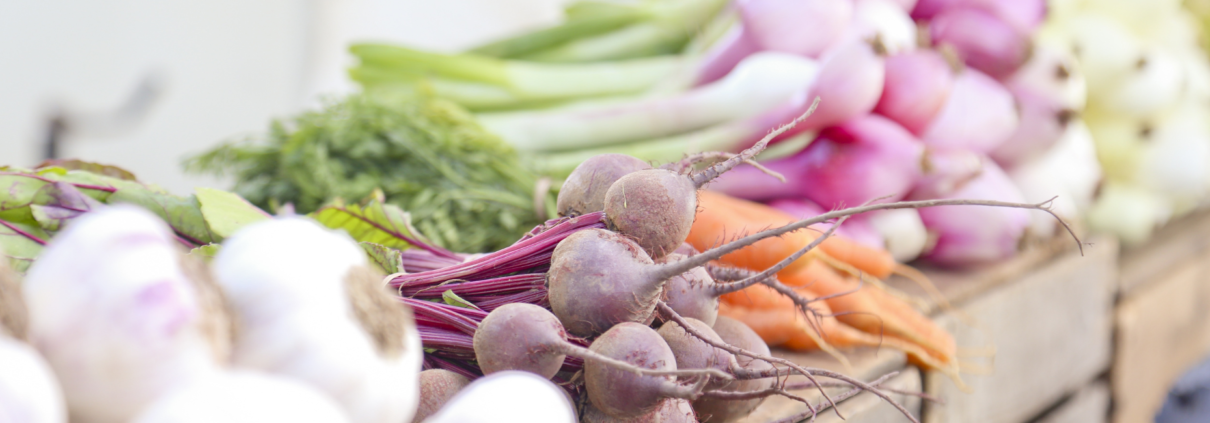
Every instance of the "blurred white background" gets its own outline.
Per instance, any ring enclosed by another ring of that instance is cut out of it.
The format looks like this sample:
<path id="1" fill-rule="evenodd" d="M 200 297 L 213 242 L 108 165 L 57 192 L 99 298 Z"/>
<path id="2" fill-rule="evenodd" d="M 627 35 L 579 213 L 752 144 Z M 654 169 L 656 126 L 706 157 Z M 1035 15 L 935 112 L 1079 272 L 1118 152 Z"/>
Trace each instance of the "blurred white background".
<path id="1" fill-rule="evenodd" d="M 70 114 L 105 115 L 123 107 L 150 75 L 160 88 L 141 118 L 120 126 L 85 125 L 67 131 L 59 156 L 119 165 L 132 171 L 140 178 L 185 195 L 195 186 L 225 187 L 222 181 L 182 173 L 181 159 L 223 140 L 262 132 L 272 120 L 315 105 L 322 95 L 353 91 L 344 71 L 352 61 L 345 48 L 353 40 L 392 41 L 438 51 L 457 51 L 503 35 L 557 22 L 563 0 L 204 0 L 182 1 L 138 0 L 42 0 L 0 2 L 0 165 L 34 166 L 44 158 L 44 141 L 54 109 Z"/>

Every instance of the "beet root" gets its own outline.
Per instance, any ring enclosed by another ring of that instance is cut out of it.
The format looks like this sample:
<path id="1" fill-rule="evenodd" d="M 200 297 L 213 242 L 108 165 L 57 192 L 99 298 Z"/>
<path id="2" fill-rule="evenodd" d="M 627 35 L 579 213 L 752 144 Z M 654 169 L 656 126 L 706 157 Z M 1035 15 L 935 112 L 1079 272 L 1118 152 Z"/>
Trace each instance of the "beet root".
<path id="1" fill-rule="evenodd" d="M 731 353 L 715 347 L 699 339 L 682 328 L 677 322 L 670 321 L 663 324 L 657 332 L 664 340 L 673 352 L 678 369 L 703 369 L 712 368 L 726 373 L 739 366 L 736 359 Z M 724 342 L 710 326 L 699 320 L 687 317 L 684 319 L 701 333 L 716 342 Z M 704 389 L 709 390 L 719 389 L 728 384 L 730 380 L 712 380 L 706 384 Z"/>
<path id="2" fill-rule="evenodd" d="M 419 423 L 438 411 L 448 401 L 464 387 L 470 383 L 469 379 L 457 373 L 442 369 L 432 369 L 419 372 L 420 400 L 412 422 Z"/>
<path id="3" fill-rule="evenodd" d="M 674 251 L 686 240 L 695 217 L 697 204 L 697 187 L 689 177 L 661 168 L 633 172 L 622 177 L 611 186 L 605 196 L 606 223 L 612 230 L 633 238 L 653 258 L 658 258 Z"/>
<path id="4" fill-rule="evenodd" d="M 508 370 L 518 370 L 532 372 L 548 379 L 554 376 L 561 367 L 566 356 L 566 335 L 563 327 L 555 316 L 540 306 L 526 303 L 510 303 L 497 308 L 487 315 L 476 330 L 473 339 L 473 344 L 478 364 L 485 374 Z"/>
<path id="5" fill-rule="evenodd" d="M 560 242 L 554 250 L 548 275 L 548 293 L 552 311 L 567 330 L 576 336 L 587 337 L 602 333 L 617 323 L 626 322 L 650 323 L 654 316 L 654 308 L 662 289 L 663 278 L 651 275 L 652 261 L 639 245 L 619 234 L 599 229 L 588 229 L 579 231 Z"/>
<path id="6" fill-rule="evenodd" d="M 603 413 L 616 418 L 632 418 L 653 412 L 666 398 L 692 398 L 701 386 L 689 387 L 676 384 L 671 376 L 645 376 L 595 361 L 585 361 L 584 378 L 589 399 L 593 406 Z M 595 340 L 589 349 L 599 354 L 629 363 L 639 368 L 655 370 L 676 370 L 676 360 L 672 351 L 656 331 L 642 324 L 630 322 L 616 324 Z"/>
<path id="7" fill-rule="evenodd" d="M 749 414 L 763 401 L 764 397 L 745 400 L 723 400 L 706 396 L 693 401 L 693 407 L 700 419 L 722 423 L 736 420 Z M 713 330 L 724 342 L 760 355 L 770 355 L 770 350 L 763 340 L 751 329 L 743 323 L 725 316 L 720 316 L 715 323 Z M 718 389 L 724 391 L 751 392 L 772 388 L 775 378 L 763 378 L 761 379 L 744 379 L 731 381 Z M 755 372 L 767 370 L 774 367 L 771 363 L 745 356 L 736 356 L 737 364 L 743 369 Z"/>
<path id="8" fill-rule="evenodd" d="M 714 280 L 704 267 L 696 267 L 686 272 L 668 279 L 664 284 L 664 301 L 682 316 L 699 320 L 712 326 L 718 316 L 719 302 Z M 674 262 L 683 259 L 684 255 L 673 253 L 657 261 L 659 263 Z"/>
<path id="9" fill-rule="evenodd" d="M 625 175 L 633 172 L 653 168 L 646 162 L 626 154 L 600 154 L 587 159 L 575 168 L 562 185 L 556 201 L 557 212 L 561 216 L 575 216 L 603 210 L 606 192 L 612 184 Z"/>

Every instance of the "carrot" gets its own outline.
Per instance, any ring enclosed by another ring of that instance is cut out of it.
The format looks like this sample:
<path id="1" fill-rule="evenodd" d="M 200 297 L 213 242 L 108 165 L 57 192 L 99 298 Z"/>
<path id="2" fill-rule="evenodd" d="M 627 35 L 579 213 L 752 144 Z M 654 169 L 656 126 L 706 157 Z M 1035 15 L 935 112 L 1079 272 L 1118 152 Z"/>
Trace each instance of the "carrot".
<path id="1" fill-rule="evenodd" d="M 731 197 L 710 191 L 699 191 L 699 210 L 687 240 L 695 249 L 704 250 L 741 235 L 783 225 L 798 220 L 782 211 L 761 204 Z M 791 272 L 797 270 L 821 255 L 825 255 L 848 264 L 877 278 L 885 278 L 891 275 L 897 264 L 889 252 L 869 247 L 841 237 L 833 236 L 823 242 L 819 249 L 811 252 L 792 263 L 782 272 Z M 792 254 L 818 237 L 821 231 L 799 230 L 782 236 L 763 240 L 723 257 L 721 261 L 741 267 L 758 270 L 767 268 Z"/>

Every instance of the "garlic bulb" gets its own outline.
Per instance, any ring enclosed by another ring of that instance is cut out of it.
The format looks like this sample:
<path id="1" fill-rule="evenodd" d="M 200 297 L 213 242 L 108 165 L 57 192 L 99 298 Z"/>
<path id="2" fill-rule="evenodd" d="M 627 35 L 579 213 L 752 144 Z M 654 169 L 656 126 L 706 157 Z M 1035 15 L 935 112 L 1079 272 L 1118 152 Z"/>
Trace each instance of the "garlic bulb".
<path id="1" fill-rule="evenodd" d="M 355 423 L 396 423 L 409 421 L 417 406 L 422 350 L 410 309 L 398 302 L 382 285 L 383 275 L 372 272 L 361 248 L 345 233 L 331 231 L 303 217 L 288 217 L 251 224 L 228 239 L 214 261 L 215 274 L 229 298 L 240 325 L 232 356 L 235 365 L 299 379 L 335 398 Z"/>
<path id="2" fill-rule="evenodd" d="M 157 397 L 216 371 L 225 353 L 226 321 L 211 308 L 215 293 L 205 291 L 187 276 L 181 265 L 182 256 L 167 225 L 156 216 L 138 207 L 120 205 L 107 207 L 79 217 L 53 239 L 29 270 L 23 289 L 30 315 L 29 338 L 57 375 L 73 422 L 125 423 Z"/>
<path id="3" fill-rule="evenodd" d="M 204 379 L 160 399 L 141 413 L 132 423 L 215 423 L 311 422 L 320 423 L 346 423 L 350 421 L 337 403 L 326 395 L 307 385 L 290 379 L 243 371 L 226 371 Z"/>

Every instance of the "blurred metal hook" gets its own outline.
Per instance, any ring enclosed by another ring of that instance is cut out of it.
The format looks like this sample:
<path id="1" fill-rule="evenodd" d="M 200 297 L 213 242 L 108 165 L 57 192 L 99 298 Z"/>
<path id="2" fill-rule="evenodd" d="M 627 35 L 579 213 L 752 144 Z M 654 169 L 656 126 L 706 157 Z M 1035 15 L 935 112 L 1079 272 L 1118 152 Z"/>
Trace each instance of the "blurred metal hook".
<path id="1" fill-rule="evenodd" d="M 162 96 L 165 86 L 165 78 L 159 71 L 152 71 L 144 76 L 134 90 L 118 108 L 109 111 L 93 112 L 82 112 L 73 110 L 60 104 L 53 105 L 47 123 L 44 144 L 44 160 L 60 158 L 61 148 L 65 138 L 69 135 L 87 134 L 92 135 L 109 135 L 118 134 L 133 128 L 148 115 L 150 110 Z"/>

